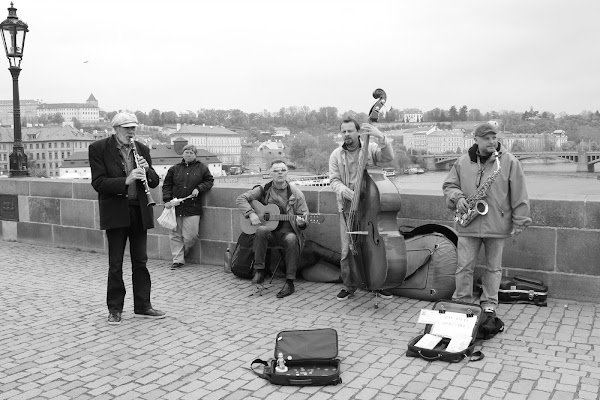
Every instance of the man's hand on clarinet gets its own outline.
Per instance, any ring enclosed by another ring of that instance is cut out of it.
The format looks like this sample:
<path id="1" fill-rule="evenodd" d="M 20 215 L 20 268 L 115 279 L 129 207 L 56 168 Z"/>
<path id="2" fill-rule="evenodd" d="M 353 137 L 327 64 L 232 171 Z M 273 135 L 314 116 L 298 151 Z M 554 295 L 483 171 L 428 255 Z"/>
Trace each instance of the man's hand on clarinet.
<path id="1" fill-rule="evenodd" d="M 125 184 L 128 185 L 132 184 L 135 180 L 144 180 L 146 177 L 146 173 L 144 168 L 134 168 L 126 178 Z"/>
<path id="2" fill-rule="evenodd" d="M 150 167 L 147 161 L 143 157 L 138 155 L 137 159 L 138 167 L 144 168 L 144 169 L 146 172 L 149 168 Z"/>

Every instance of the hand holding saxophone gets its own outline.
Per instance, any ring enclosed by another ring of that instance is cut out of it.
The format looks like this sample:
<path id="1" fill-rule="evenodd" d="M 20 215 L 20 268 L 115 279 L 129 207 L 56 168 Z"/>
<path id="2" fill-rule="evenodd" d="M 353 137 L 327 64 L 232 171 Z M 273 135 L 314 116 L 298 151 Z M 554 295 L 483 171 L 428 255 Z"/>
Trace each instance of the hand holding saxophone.
<path id="1" fill-rule="evenodd" d="M 456 204 L 456 208 L 459 212 L 463 213 L 467 213 L 467 212 L 469 208 L 468 203 L 465 198 L 461 197 L 462 198 L 459 198 Z"/>

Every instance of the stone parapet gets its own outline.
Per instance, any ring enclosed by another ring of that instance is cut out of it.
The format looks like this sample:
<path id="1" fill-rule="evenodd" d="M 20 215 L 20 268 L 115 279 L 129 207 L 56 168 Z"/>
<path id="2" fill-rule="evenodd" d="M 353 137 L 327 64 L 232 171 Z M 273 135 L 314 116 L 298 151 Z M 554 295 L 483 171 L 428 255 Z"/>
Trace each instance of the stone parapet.
<path id="1" fill-rule="evenodd" d="M 549 285 L 550 296 L 578 300 L 596 300 L 600 291 L 600 269 L 597 261 L 600 257 L 600 196 L 563 195 L 559 196 L 532 196 L 531 203 L 533 225 L 517 238 L 507 238 L 503 259 L 504 274 L 508 276 L 521 275 L 540 279 Z M 58 181 L 34 178 L 0 179 L 0 220 L 0 234 L 3 240 L 93 251 L 106 252 L 107 246 L 104 232 L 100 231 L 97 197 L 89 181 Z M 240 214 L 235 205 L 236 197 L 250 188 L 247 184 L 219 183 L 204 197 L 204 211 L 200 232 L 200 245 L 193 248 L 187 261 L 199 264 L 222 264 L 224 251 L 229 247 L 233 247 L 241 231 L 239 224 Z M 447 209 L 441 191 L 400 190 L 402 207 L 397 216 L 399 228 L 406 229 L 429 223 L 453 226 L 453 213 Z M 309 226 L 305 232 L 308 238 L 329 248 L 339 249 L 339 222 L 335 195 L 329 187 L 302 187 L 311 212 L 324 214 L 323 224 Z M 168 231 L 156 223 L 156 227 L 149 231 L 148 248 L 149 258 L 171 260 Z M 154 207 L 155 219 L 163 210 L 160 187 L 152 190 L 152 196 L 159 203 Z M 483 251 L 480 255 L 480 265 L 486 264 Z"/>

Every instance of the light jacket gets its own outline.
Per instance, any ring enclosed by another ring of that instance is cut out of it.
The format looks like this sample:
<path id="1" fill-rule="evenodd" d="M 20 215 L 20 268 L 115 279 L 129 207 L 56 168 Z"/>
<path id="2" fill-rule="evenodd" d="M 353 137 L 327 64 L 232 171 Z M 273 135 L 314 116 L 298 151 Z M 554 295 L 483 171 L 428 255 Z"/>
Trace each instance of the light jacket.
<path id="1" fill-rule="evenodd" d="M 530 211 L 530 203 L 528 197 L 523 169 L 517 158 L 508 152 L 504 146 L 498 144 L 498 149 L 501 171 L 487 191 L 487 195 L 484 199 L 488 205 L 488 214 L 478 216 L 465 228 L 456 223 L 456 228 L 459 236 L 504 238 L 510 236 L 513 229 L 513 224 L 524 228 L 531 224 Z M 450 209 L 455 210 L 457 201 L 461 198 L 466 198 L 477 191 L 476 183 L 479 167 L 477 160 L 477 152 L 478 146 L 475 144 L 469 149 L 468 153 L 460 157 L 453 166 L 446 178 L 442 186 L 447 205 Z M 484 165 L 484 171 L 479 184 L 484 183 L 497 168 L 496 158 L 493 154 Z"/>
<path id="2" fill-rule="evenodd" d="M 337 195 L 338 210 L 342 209 L 344 201 L 342 194 L 344 190 L 350 183 L 350 174 L 348 157 L 347 156 L 349 152 L 344 144 L 333 151 L 330 156 L 329 161 L 329 171 L 330 185 L 332 189 Z M 369 150 L 366 168 L 372 168 L 377 166 L 381 163 L 392 161 L 394 158 L 394 153 L 386 138 L 385 144 L 381 145 L 371 142 L 369 144 Z"/>
<path id="3" fill-rule="evenodd" d="M 187 199 L 175 208 L 177 216 L 184 216 L 202 215 L 203 211 L 202 209 L 203 195 L 214 185 L 214 179 L 207 166 L 201 162 L 197 160 L 188 163 L 183 160 L 180 163 L 170 167 L 164 180 L 162 189 L 163 193 L 163 201 L 167 202 L 177 198 L 184 198 L 190 195 L 194 189 L 198 189 L 199 193 L 197 197 Z"/>
<path id="4" fill-rule="evenodd" d="M 244 216 L 247 217 L 254 211 L 250 203 L 256 199 L 264 205 L 268 204 L 270 189 L 273 183 L 272 181 L 267 183 L 264 187 L 257 185 L 252 189 L 242 194 L 236 198 L 236 204 Z M 310 213 L 304 195 L 301 190 L 288 183 L 287 187 L 288 197 L 288 201 L 286 207 L 286 213 L 289 215 L 302 215 Z M 290 221 L 291 225 L 298 238 L 301 253 L 304 247 L 306 239 L 303 231 L 308 226 L 299 227 L 295 218 Z"/>

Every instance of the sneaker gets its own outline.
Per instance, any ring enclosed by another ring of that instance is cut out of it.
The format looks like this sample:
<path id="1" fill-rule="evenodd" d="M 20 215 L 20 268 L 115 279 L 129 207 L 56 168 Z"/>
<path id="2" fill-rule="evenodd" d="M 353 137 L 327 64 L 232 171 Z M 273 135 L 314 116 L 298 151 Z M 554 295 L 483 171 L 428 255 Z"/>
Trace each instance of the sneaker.
<path id="1" fill-rule="evenodd" d="M 134 313 L 136 317 L 147 318 L 160 319 L 165 318 L 165 313 L 161 311 L 151 308 L 144 311 L 134 311 Z"/>
<path id="2" fill-rule="evenodd" d="M 344 289 L 343 289 L 338 293 L 337 298 L 337 300 L 345 300 L 352 296 L 354 294 Z"/>
<path id="3" fill-rule="evenodd" d="M 495 310 L 493 306 L 485 306 L 483 309 L 484 312 L 487 313 L 491 314 L 495 313 Z"/>
<path id="4" fill-rule="evenodd" d="M 393 294 L 387 290 L 386 289 L 382 289 L 378 291 L 375 292 L 384 299 L 389 299 L 393 298 Z"/>
<path id="5" fill-rule="evenodd" d="M 175 270 L 179 269 L 185 265 L 184 263 L 173 263 L 171 267 L 171 270 Z"/>
<path id="6" fill-rule="evenodd" d="M 117 325 L 121 323 L 121 317 L 122 313 L 117 311 L 112 311 L 114 312 L 110 312 L 108 318 L 108 324 L 111 325 Z"/>

